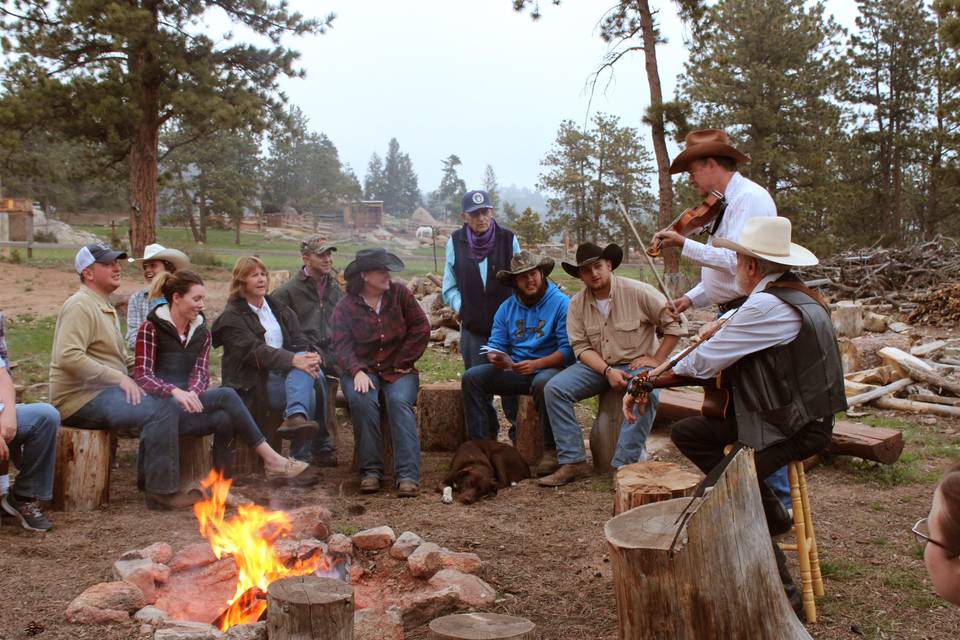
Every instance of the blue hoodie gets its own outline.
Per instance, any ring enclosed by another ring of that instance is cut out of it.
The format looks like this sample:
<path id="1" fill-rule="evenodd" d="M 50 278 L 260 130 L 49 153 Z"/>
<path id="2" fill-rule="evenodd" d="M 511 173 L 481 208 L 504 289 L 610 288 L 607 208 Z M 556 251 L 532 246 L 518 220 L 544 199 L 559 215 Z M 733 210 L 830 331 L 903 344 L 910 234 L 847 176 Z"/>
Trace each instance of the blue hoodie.
<path id="1" fill-rule="evenodd" d="M 501 304 L 495 315 L 491 335 L 488 344 L 492 348 L 508 353 L 515 362 L 541 358 L 559 351 L 563 354 L 565 366 L 573 363 L 574 355 L 568 341 L 566 322 L 569 299 L 554 283 L 548 282 L 547 289 L 538 303 L 532 307 L 524 306 L 515 293 Z"/>

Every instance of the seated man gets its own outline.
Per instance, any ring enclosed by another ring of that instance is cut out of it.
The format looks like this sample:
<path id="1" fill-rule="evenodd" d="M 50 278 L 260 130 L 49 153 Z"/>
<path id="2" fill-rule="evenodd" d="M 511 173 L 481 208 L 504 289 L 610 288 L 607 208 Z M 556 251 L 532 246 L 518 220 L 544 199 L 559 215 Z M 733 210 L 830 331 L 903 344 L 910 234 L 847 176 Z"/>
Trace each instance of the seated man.
<path id="1" fill-rule="evenodd" d="M 622 261 L 623 251 L 614 243 L 602 249 L 593 243 L 584 243 L 577 248 L 576 264 L 562 263 L 564 270 L 583 281 L 585 288 L 571 299 L 567 322 L 567 330 L 572 348 L 579 361 L 549 382 L 544 392 L 557 446 L 556 458 L 545 458 L 539 473 L 551 473 L 538 481 L 544 486 L 560 486 L 590 473 L 582 433 L 574 412 L 574 403 L 611 389 L 624 390 L 629 376 L 641 368 L 656 366 L 666 359 L 684 331 L 666 306 L 666 298 L 650 285 L 613 274 Z M 612 465 L 616 468 L 645 458 L 645 445 L 655 416 L 656 404 L 655 398 L 640 418 L 622 424 Z M 657 337 L 655 329 L 660 328 L 664 335 L 662 342 Z"/>
<path id="2" fill-rule="evenodd" d="M 789 531 L 792 521 L 764 480 L 773 472 L 794 460 L 803 460 L 823 450 L 830 443 L 835 413 L 847 409 L 839 350 L 827 305 L 819 294 L 803 286 L 789 268 L 817 264 L 817 257 L 803 247 L 790 242 L 791 222 L 785 217 L 757 217 L 746 220 L 737 242 L 716 238 L 714 244 L 737 251 L 736 287 L 748 298 L 738 310 L 728 312 L 728 320 L 716 333 L 681 360 L 669 371 L 630 388 L 638 391 L 637 404 L 645 402 L 645 389 L 675 385 L 685 378 L 708 379 L 721 374 L 731 402 L 723 417 L 694 416 L 674 423 L 671 438 L 680 451 L 706 474 L 724 458 L 724 446 L 738 442 L 754 449 L 759 489 L 770 534 L 776 536 Z M 781 576 L 794 609 L 802 612 L 802 604 L 788 571 L 782 551 L 773 544 Z M 624 416 L 633 415 L 634 395 L 624 395 Z"/>
<path id="3" fill-rule="evenodd" d="M 59 426 L 60 416 L 54 407 L 46 403 L 16 404 L 14 384 L 8 370 L 4 352 L 0 357 L 0 463 L 6 464 L 12 457 L 20 470 L 10 491 L 3 491 L 2 510 L 17 519 L 23 528 L 33 531 L 49 531 L 53 526 L 41 511 L 39 502 L 52 499 L 57 430 Z M 4 339 L 0 332 L 0 343 Z"/>
<path id="4" fill-rule="evenodd" d="M 127 352 L 116 311 L 107 297 L 121 285 L 121 264 L 117 261 L 127 255 L 99 242 L 83 246 L 75 257 L 75 267 L 82 286 L 65 302 L 58 315 L 54 333 L 50 374 L 50 400 L 63 417 L 63 423 L 75 428 L 118 430 L 132 428 L 140 429 L 139 475 L 144 480 L 147 508 L 167 510 L 190 508 L 200 494 L 179 492 L 178 409 L 174 399 L 146 396 L 130 375 L 134 358 Z"/>
<path id="5" fill-rule="evenodd" d="M 545 448 L 554 449 L 553 434 L 544 404 L 543 389 L 547 382 L 565 366 L 573 361 L 573 353 L 567 340 L 566 323 L 568 299 L 556 285 L 546 280 L 555 265 L 551 258 L 537 256 L 523 250 L 511 258 L 511 270 L 496 272 L 496 279 L 516 291 L 500 305 L 494 317 L 492 332 L 487 345 L 490 350 L 486 355 L 490 363 L 473 366 L 463 374 L 462 389 L 467 437 L 472 440 L 496 439 L 497 433 L 490 433 L 485 408 L 487 400 L 492 394 L 511 396 L 531 394 L 537 407 L 544 436 Z"/>

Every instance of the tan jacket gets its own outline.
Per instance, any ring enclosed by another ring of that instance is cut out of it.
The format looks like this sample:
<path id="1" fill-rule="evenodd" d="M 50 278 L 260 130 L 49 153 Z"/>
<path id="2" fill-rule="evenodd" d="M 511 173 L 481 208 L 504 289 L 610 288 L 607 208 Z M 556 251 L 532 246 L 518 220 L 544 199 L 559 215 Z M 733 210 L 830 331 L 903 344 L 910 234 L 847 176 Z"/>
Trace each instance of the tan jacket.
<path id="1" fill-rule="evenodd" d="M 120 384 L 133 366 L 133 356 L 127 352 L 116 309 L 105 299 L 86 286 L 82 286 L 63 305 L 58 316 L 54 335 L 49 379 L 51 403 L 57 408 L 65 420 L 107 388 Z"/>
<path id="2" fill-rule="evenodd" d="M 611 282 L 609 316 L 605 319 L 597 306 L 596 299 L 591 291 L 586 288 L 575 295 L 569 303 L 567 322 L 568 339 L 577 359 L 588 349 L 597 352 L 608 365 L 625 364 L 640 356 L 654 354 L 660 345 L 655 330 L 659 326 L 665 335 L 685 335 L 680 323 L 672 318 L 666 307 L 666 298 L 650 285 L 635 280 L 611 275 Z"/>

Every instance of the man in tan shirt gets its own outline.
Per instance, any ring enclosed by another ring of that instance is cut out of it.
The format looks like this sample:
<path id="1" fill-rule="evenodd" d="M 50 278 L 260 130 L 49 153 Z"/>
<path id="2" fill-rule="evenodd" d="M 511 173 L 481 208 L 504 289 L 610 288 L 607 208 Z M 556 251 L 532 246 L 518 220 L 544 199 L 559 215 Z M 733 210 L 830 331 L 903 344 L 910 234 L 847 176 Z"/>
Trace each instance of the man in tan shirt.
<path id="1" fill-rule="evenodd" d="M 616 275 L 612 272 L 622 263 L 623 251 L 614 243 L 602 249 L 593 243 L 585 243 L 577 247 L 576 264 L 562 263 L 564 270 L 583 281 L 586 287 L 570 300 L 567 318 L 568 339 L 578 362 L 562 371 L 548 382 L 544 391 L 546 405 L 557 446 L 558 470 L 538 481 L 545 486 L 560 486 L 589 474 L 582 433 L 574 412 L 575 402 L 611 389 L 624 390 L 630 377 L 640 369 L 654 367 L 665 361 L 684 331 L 666 307 L 666 298 L 650 285 Z M 656 399 L 651 399 L 646 411 L 634 422 L 623 422 L 612 465 L 616 467 L 646 458 L 645 445 L 656 411 Z M 660 341 L 656 333 L 658 326 L 665 335 Z"/>
<path id="2" fill-rule="evenodd" d="M 125 253 L 113 250 L 105 243 L 92 243 L 81 248 L 74 260 L 82 286 L 65 302 L 58 315 L 54 336 L 50 372 L 50 400 L 63 417 L 63 424 L 76 428 L 116 430 L 135 427 L 140 430 L 138 474 L 146 488 L 146 503 L 149 508 L 164 510 L 189 508 L 199 495 L 179 492 L 178 407 L 172 398 L 163 399 L 145 394 L 128 374 L 134 359 L 126 350 L 116 310 L 107 297 L 120 286 L 121 275 L 120 259 L 127 258 Z"/>

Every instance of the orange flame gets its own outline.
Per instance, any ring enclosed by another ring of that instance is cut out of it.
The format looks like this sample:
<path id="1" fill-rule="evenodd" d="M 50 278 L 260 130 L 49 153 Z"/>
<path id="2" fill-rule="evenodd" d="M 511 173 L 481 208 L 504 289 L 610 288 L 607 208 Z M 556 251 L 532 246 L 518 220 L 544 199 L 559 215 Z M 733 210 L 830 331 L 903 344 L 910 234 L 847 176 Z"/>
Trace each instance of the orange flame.
<path id="1" fill-rule="evenodd" d="M 326 556 L 318 554 L 304 561 L 298 560 L 289 568 L 277 557 L 274 543 L 291 531 L 290 520 L 285 512 L 271 511 L 254 504 L 240 505 L 235 516 L 225 520 L 226 499 L 232 482 L 214 469 L 200 485 L 210 497 L 194 504 L 194 512 L 199 522 L 201 535 L 208 539 L 217 558 L 232 554 L 238 569 L 238 580 L 235 595 L 227 603 L 230 607 L 220 618 L 222 631 L 239 624 L 256 622 L 266 608 L 266 601 L 245 594 L 255 586 L 265 594 L 270 583 L 283 577 L 304 575 L 328 569 Z"/>

